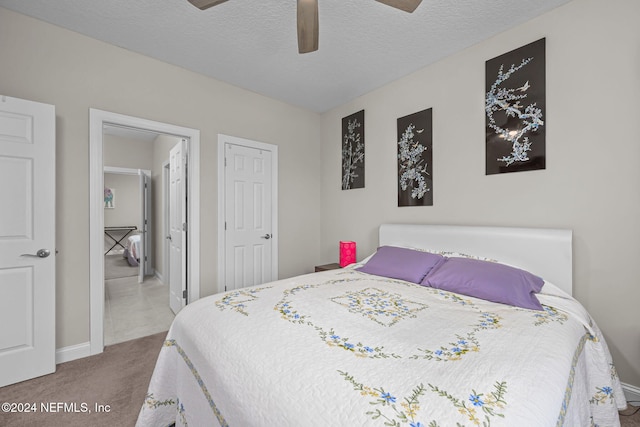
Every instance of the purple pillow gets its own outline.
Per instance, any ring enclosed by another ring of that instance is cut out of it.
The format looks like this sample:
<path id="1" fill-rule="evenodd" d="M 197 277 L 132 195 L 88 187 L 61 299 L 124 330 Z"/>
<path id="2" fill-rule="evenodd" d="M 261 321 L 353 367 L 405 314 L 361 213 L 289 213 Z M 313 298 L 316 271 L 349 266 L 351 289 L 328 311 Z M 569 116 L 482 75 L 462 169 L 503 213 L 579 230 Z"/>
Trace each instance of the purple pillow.
<path id="1" fill-rule="evenodd" d="M 474 259 L 467 258 L 451 257 L 437 268 L 432 270 L 423 280 L 421 284 L 427 286 L 487 300 L 519 307 L 536 310 L 544 310 L 534 293 L 539 293 L 544 283 L 543 279 L 523 270 L 502 264 Z"/>
<path id="2" fill-rule="evenodd" d="M 357 268 L 357 270 L 365 273 L 392 278 L 399 279 L 419 284 L 428 272 L 435 266 L 444 261 L 444 257 L 440 255 L 427 252 L 418 251 L 405 248 L 389 246 L 382 246 L 363 267 Z"/>

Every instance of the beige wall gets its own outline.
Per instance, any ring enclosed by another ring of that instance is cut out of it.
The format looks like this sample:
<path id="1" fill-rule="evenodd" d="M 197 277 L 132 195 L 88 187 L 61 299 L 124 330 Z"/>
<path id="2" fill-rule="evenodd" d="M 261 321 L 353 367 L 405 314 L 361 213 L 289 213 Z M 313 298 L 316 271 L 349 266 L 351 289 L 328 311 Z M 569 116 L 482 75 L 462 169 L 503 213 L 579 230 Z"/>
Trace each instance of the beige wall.
<path id="1" fill-rule="evenodd" d="M 122 226 L 137 226 L 139 231 L 142 227 L 141 220 L 141 202 L 139 178 L 137 175 L 130 175 L 110 173 L 104 173 L 104 186 L 114 190 L 114 207 L 110 209 L 104 208 L 104 222 L 105 226 L 117 227 Z"/>
<path id="2" fill-rule="evenodd" d="M 103 137 L 104 146 L 103 149 L 103 162 L 105 167 L 115 167 L 132 169 L 153 170 L 153 159 L 154 145 L 153 141 L 135 140 L 124 137 L 106 134 Z"/>
<path id="3" fill-rule="evenodd" d="M 640 142 L 637 129 L 640 114 L 640 33 L 637 21 L 640 16 L 640 3 L 636 0 L 576 0 L 571 3 L 322 115 L 322 257 L 325 262 L 337 261 L 337 242 L 342 239 L 357 240 L 359 260 L 374 250 L 377 243 L 377 226 L 383 222 L 488 225 L 569 228 L 574 231 L 574 295 L 586 306 L 604 332 L 623 382 L 640 386 L 640 223 Z M 484 169 L 484 113 L 485 61 L 546 36 L 547 170 L 486 176 Z M 397 208 L 396 118 L 433 107 L 433 141 L 434 206 Z M 366 189 L 341 191 L 341 118 L 365 108 L 366 140 Z"/>
<path id="4" fill-rule="evenodd" d="M 206 296 L 216 290 L 217 220 L 216 148 L 218 132 L 278 145 L 279 151 L 279 229 L 280 235 L 279 274 L 284 277 L 312 271 L 319 258 L 320 220 L 319 208 L 320 164 L 310 160 L 320 158 L 320 116 L 314 113 L 133 53 L 4 9 L 0 7 L 0 94 L 56 105 L 57 143 L 57 188 L 56 229 L 58 254 L 56 260 L 57 348 L 89 342 L 89 260 L 88 256 L 89 206 L 89 107 L 201 130 L 201 293 Z"/>

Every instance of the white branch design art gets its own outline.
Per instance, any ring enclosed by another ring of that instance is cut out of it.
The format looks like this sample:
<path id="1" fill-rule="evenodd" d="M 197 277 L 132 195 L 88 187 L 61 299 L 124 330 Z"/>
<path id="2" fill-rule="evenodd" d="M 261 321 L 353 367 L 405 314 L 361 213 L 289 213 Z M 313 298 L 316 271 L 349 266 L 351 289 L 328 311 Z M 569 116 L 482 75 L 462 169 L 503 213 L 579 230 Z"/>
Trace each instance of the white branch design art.
<path id="1" fill-rule="evenodd" d="M 527 92 L 531 86 L 528 81 L 520 87 L 510 89 L 499 87 L 503 82 L 508 80 L 513 74 L 527 65 L 533 58 L 523 59 L 520 65 L 516 66 L 513 63 L 508 71 L 503 74 L 503 64 L 499 69 L 497 78 L 486 95 L 485 111 L 489 121 L 488 125 L 498 135 L 512 144 L 512 153 L 496 160 L 500 162 L 505 162 L 507 167 L 516 162 L 529 161 L 528 153 L 531 149 L 531 142 L 526 134 L 533 131 L 544 125 L 542 110 L 533 103 L 523 107 L 520 102 L 527 97 Z M 496 111 L 503 111 L 507 117 L 517 117 L 520 121 L 520 126 L 516 129 L 503 128 L 497 125 L 493 116 Z"/>
<path id="2" fill-rule="evenodd" d="M 363 163 L 364 159 L 364 145 L 361 141 L 361 134 L 355 130 L 362 125 L 355 119 L 352 121 L 348 121 L 348 132 L 344 136 L 344 141 L 342 151 L 342 157 L 343 161 L 342 166 L 343 171 L 342 184 L 342 190 L 350 189 L 354 180 L 359 176 L 356 171 L 360 163 Z"/>
<path id="3" fill-rule="evenodd" d="M 411 197 L 415 199 L 421 199 L 430 190 L 427 186 L 425 176 L 430 174 L 427 171 L 427 165 L 422 157 L 422 153 L 427 149 L 418 142 L 413 142 L 415 125 L 410 124 L 407 128 L 398 142 L 399 152 L 398 150 L 399 168 L 399 180 L 402 190 L 405 191 L 412 186 Z M 423 133 L 424 129 L 415 131 L 418 133 Z"/>

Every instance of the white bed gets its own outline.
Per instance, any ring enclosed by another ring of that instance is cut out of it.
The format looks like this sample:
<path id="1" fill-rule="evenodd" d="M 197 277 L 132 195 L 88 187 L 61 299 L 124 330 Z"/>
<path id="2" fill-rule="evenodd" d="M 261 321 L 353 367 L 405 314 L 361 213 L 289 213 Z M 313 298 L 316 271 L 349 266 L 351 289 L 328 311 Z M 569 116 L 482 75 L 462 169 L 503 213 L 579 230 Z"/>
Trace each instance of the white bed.
<path id="1" fill-rule="evenodd" d="M 440 251 L 456 258 L 489 258 L 533 272 L 546 280 L 537 297 L 544 310 L 527 309 L 449 292 L 395 278 L 383 277 L 359 271 L 361 263 L 342 269 L 304 275 L 207 297 L 189 305 L 177 315 L 160 353 L 137 426 L 191 425 L 272 426 L 404 425 L 414 427 L 462 425 L 520 426 L 619 426 L 618 410 L 627 406 L 604 336 L 582 306 L 569 295 L 572 285 L 571 231 L 559 230 L 410 225 L 384 225 L 380 227 L 380 245 Z"/>
<path id="2" fill-rule="evenodd" d="M 540 275 L 572 296 L 572 231 L 564 229 L 462 226 L 397 224 L 382 224 L 379 230 L 379 245 L 390 245 L 458 252 L 495 259 L 503 263 L 511 264 Z"/>
<path id="3" fill-rule="evenodd" d="M 123 255 L 131 266 L 135 267 L 139 265 L 140 256 L 141 252 L 140 245 L 140 235 L 136 234 L 128 237 L 127 240 Z"/>

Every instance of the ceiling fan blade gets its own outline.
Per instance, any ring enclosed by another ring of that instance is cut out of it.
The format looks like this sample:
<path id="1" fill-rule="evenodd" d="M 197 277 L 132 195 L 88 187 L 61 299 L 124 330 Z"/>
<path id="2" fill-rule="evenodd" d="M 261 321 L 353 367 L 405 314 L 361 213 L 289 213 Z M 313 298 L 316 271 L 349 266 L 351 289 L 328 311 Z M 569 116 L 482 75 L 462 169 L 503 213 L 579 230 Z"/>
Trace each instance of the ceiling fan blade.
<path id="1" fill-rule="evenodd" d="M 319 31 L 318 14 L 318 0 L 297 0 L 297 22 L 298 44 L 299 53 L 308 53 L 318 50 Z"/>
<path id="2" fill-rule="evenodd" d="M 204 10 L 222 3 L 228 0 L 188 0 L 191 4 L 198 8 L 202 10 Z"/>
<path id="3" fill-rule="evenodd" d="M 422 0 L 377 0 L 377 1 L 395 8 L 411 13 L 419 6 Z"/>

